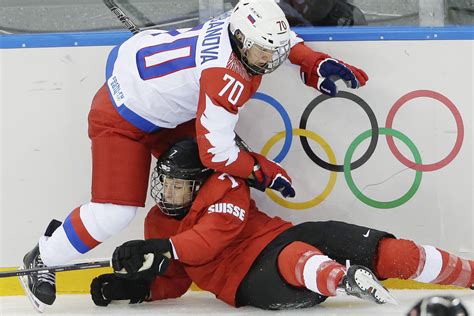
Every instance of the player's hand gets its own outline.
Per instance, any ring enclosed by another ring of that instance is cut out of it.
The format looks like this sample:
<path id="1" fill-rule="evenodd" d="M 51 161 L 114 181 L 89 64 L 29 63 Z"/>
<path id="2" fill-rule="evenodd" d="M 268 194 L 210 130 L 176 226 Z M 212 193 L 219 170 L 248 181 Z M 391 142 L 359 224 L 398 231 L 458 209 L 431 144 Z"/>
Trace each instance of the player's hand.
<path id="1" fill-rule="evenodd" d="M 348 88 L 356 89 L 366 84 L 368 77 L 366 73 L 362 70 L 332 58 L 326 58 L 319 63 L 313 70 L 318 77 L 316 89 L 323 93 L 334 97 L 337 93 L 337 87 L 335 82 L 339 80 L 343 80 Z"/>
<path id="2" fill-rule="evenodd" d="M 112 300 L 130 300 L 130 304 L 140 303 L 147 299 L 150 293 L 150 284 L 148 281 L 140 279 L 135 280 L 131 280 L 120 278 L 113 274 L 104 274 L 92 279 L 90 290 L 91 297 L 95 305 L 100 306 L 107 306 Z"/>
<path id="3" fill-rule="evenodd" d="M 343 80 L 348 88 L 356 89 L 365 85 L 368 80 L 367 74 L 361 69 L 332 58 L 328 55 L 322 54 L 315 55 L 310 57 L 308 61 L 303 63 L 305 65 L 301 70 L 303 79 L 306 84 L 315 88 L 322 93 L 332 96 L 336 96 L 338 89 L 336 85 L 336 81 Z"/>
<path id="4" fill-rule="evenodd" d="M 266 187 L 274 190 L 280 192 L 283 197 L 295 197 L 295 191 L 292 185 L 292 181 L 285 170 L 278 164 L 257 153 L 252 152 L 250 153 L 256 161 L 252 175 L 247 181 L 249 185 L 261 191 L 265 191 Z"/>
<path id="5" fill-rule="evenodd" d="M 112 265 L 115 275 L 123 278 L 132 279 L 144 279 L 151 280 L 158 275 L 164 274 L 169 264 L 169 260 L 172 258 L 172 248 L 169 239 L 149 239 L 147 240 L 135 240 L 129 241 L 118 247 L 115 250 L 112 257 Z"/>

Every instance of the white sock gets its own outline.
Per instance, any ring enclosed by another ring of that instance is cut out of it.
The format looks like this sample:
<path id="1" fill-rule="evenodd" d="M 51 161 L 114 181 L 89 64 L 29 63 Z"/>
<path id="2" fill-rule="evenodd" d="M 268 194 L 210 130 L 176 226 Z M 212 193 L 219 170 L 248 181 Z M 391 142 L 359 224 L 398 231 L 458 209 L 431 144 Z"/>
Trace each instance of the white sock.
<path id="1" fill-rule="evenodd" d="M 132 220 L 135 216 L 138 207 L 132 206 L 126 206 L 111 204 L 95 203 L 91 202 L 72 211 L 61 226 L 49 237 L 42 236 L 39 241 L 39 247 L 41 256 L 44 263 L 48 266 L 65 264 L 92 249 L 99 244 L 124 229 Z"/>

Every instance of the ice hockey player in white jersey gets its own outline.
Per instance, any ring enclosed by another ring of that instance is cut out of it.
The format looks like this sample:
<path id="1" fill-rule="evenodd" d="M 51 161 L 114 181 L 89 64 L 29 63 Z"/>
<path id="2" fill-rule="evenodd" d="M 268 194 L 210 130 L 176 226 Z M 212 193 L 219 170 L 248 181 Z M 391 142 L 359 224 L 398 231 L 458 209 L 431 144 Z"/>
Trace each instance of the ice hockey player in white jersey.
<path id="1" fill-rule="evenodd" d="M 64 264 L 95 247 L 127 226 L 135 216 L 137 209 L 145 205 L 151 156 L 157 156 L 179 138 L 186 136 L 196 137 L 202 162 L 207 167 L 249 180 L 255 188 L 263 191 L 268 188 L 278 191 L 285 197 L 293 197 L 295 193 L 289 176 L 281 166 L 256 153 L 250 153 L 236 146 L 234 130 L 239 110 L 258 89 L 263 75 L 272 72 L 287 60 L 299 66 L 303 83 L 333 97 L 337 91 L 335 80 L 341 79 L 351 88 L 362 87 L 369 78 L 362 70 L 307 47 L 291 30 L 283 12 L 273 0 L 241 0 L 231 13 L 214 19 L 186 31 L 168 31 L 150 30 L 139 33 L 113 49 L 108 58 L 106 68 L 106 82 L 94 97 L 89 115 L 89 134 L 92 144 L 92 197 L 90 202 L 74 209 L 62 223 L 53 222 L 34 248 L 24 256 L 23 267 L 38 267 Z M 51 305 L 56 298 L 55 277 L 54 273 L 41 273 L 22 278 L 24 286 L 38 306 Z"/>

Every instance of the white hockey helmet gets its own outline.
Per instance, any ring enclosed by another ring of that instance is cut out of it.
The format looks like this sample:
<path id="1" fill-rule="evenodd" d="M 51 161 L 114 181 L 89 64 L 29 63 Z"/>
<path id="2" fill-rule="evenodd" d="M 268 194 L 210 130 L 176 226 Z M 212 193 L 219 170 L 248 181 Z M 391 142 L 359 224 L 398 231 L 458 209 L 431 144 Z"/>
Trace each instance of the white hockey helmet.
<path id="1" fill-rule="evenodd" d="M 290 33 L 289 24 L 283 12 L 274 0 L 240 0 L 231 13 L 229 24 L 230 33 L 234 41 L 236 40 L 241 54 L 240 59 L 246 67 L 253 74 L 264 74 L 272 72 L 282 64 L 288 57 L 290 48 Z M 249 54 L 253 52 L 260 56 L 267 56 L 265 62 L 256 63 L 251 61 Z"/>

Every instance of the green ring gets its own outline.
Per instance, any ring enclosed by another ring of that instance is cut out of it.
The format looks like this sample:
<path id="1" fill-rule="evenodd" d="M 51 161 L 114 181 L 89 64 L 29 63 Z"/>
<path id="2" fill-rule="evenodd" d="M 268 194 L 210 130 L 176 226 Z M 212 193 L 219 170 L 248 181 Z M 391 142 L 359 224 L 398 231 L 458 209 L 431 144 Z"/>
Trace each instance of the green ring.
<path id="1" fill-rule="evenodd" d="M 350 165 L 354 151 L 361 142 L 365 139 L 371 137 L 371 130 L 367 130 L 358 136 L 350 145 L 345 155 L 344 162 L 344 174 L 347 184 L 354 195 L 361 201 L 370 206 L 383 209 L 394 208 L 406 203 L 416 192 L 420 186 L 422 175 L 421 171 L 417 170 L 414 181 L 408 192 L 398 199 L 386 202 L 374 200 L 364 195 L 356 186 L 352 178 Z M 386 128 L 379 128 L 379 135 L 390 135 L 397 138 L 406 144 L 412 153 L 417 164 L 422 164 L 420 153 L 412 141 L 405 135 L 397 130 Z"/>

